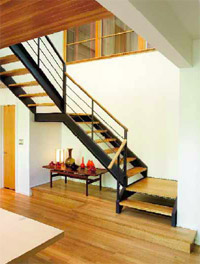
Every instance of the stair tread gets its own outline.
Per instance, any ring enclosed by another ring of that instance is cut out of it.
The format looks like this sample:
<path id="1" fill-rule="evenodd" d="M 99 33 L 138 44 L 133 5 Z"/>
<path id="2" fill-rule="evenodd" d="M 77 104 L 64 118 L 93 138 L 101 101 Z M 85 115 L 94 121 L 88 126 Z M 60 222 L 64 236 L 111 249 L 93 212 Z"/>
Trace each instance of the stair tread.
<path id="1" fill-rule="evenodd" d="M 98 144 L 99 143 L 109 142 L 112 142 L 118 140 L 115 138 L 107 138 L 103 139 L 98 139 L 94 141 Z"/>
<path id="2" fill-rule="evenodd" d="M 167 216 L 172 216 L 172 214 L 173 208 L 168 206 L 163 206 L 158 204 L 154 204 L 146 202 L 144 202 L 136 200 L 125 200 L 121 202 L 120 201 L 120 206 L 121 205 L 136 209 L 153 213 L 155 213 Z"/>
<path id="3" fill-rule="evenodd" d="M 105 153 L 108 154 L 113 154 L 117 152 L 119 148 L 112 148 L 104 150 Z"/>
<path id="4" fill-rule="evenodd" d="M 53 103 L 38 103 L 34 104 L 28 104 L 28 107 L 42 107 L 45 106 L 43 107 L 48 106 L 55 106 L 55 104 Z"/>
<path id="5" fill-rule="evenodd" d="M 131 162 L 135 160 L 137 159 L 134 157 L 127 157 L 127 163 Z M 124 160 L 124 158 L 120 159 L 120 164 L 123 164 Z M 115 163 L 117 164 L 117 160 Z"/>
<path id="6" fill-rule="evenodd" d="M 177 197 L 177 183 L 176 181 L 161 179 L 147 177 L 137 182 L 132 184 L 125 189 L 129 191 L 136 192 L 151 195 L 167 198 L 174 199 Z"/>
<path id="7" fill-rule="evenodd" d="M 127 177 L 131 177 L 138 174 L 147 170 L 147 168 L 141 167 L 134 167 L 134 168 L 127 170 Z"/>
<path id="8" fill-rule="evenodd" d="M 19 61 L 19 59 L 13 54 L 9 55 L 3 57 L 0 57 L 0 65 L 2 65 L 10 63 Z"/>
<path id="9" fill-rule="evenodd" d="M 94 130 L 93 133 L 105 133 L 108 131 L 106 130 Z M 92 132 L 93 131 L 89 130 L 85 132 L 88 134 L 92 133 Z"/>
<path id="10" fill-rule="evenodd" d="M 23 75 L 31 73 L 25 68 L 21 68 L 19 69 L 11 70 L 2 72 L 1 71 L 0 76 L 12 76 Z"/>
<path id="11" fill-rule="evenodd" d="M 20 97 L 42 97 L 47 96 L 47 93 L 35 93 L 33 94 L 22 94 L 18 96 Z"/>
<path id="12" fill-rule="evenodd" d="M 36 81 L 32 81 L 30 82 L 26 82 L 13 84 L 9 84 L 9 87 L 18 87 L 33 86 L 37 86 L 40 84 Z"/>
<path id="13" fill-rule="evenodd" d="M 84 121 L 82 122 L 75 122 L 78 124 L 93 124 L 91 123 L 95 124 L 99 124 L 100 122 L 97 121 L 93 122 L 88 121 Z"/>

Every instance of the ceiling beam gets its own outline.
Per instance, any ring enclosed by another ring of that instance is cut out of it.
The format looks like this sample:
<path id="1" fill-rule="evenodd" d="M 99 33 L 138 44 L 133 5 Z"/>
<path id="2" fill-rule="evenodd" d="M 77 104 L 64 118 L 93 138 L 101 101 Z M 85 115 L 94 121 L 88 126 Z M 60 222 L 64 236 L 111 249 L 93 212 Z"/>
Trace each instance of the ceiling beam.
<path id="1" fill-rule="evenodd" d="M 126 24 L 150 43 L 154 47 L 159 51 L 177 66 L 177 67 L 181 68 L 190 67 L 192 64 L 192 40 L 188 33 L 183 26 L 179 21 L 166 1 L 144 0 L 97 0 L 99 3 L 111 12 Z"/>
<path id="2" fill-rule="evenodd" d="M 1 20 L 0 31 L 0 48 L 2 48 L 25 41 L 64 30 L 76 26 L 89 23 L 113 15 L 94 0 L 19 0 L 1 0 L 0 3 Z"/>

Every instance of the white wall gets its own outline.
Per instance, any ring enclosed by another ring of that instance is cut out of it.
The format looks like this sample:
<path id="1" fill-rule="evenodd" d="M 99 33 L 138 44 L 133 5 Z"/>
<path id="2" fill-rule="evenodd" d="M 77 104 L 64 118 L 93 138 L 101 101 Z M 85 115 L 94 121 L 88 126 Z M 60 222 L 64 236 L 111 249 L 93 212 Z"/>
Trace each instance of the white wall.
<path id="1" fill-rule="evenodd" d="M 30 185 L 31 187 L 45 183 L 49 181 L 49 170 L 43 169 L 42 170 L 42 166 L 47 165 L 52 161 L 55 161 L 55 154 L 56 148 L 61 148 L 61 123 L 46 123 L 34 122 L 34 116 L 35 115 L 31 114 L 30 133 Z"/>
<path id="2" fill-rule="evenodd" d="M 178 179 L 178 140 L 179 118 L 179 69 L 158 52 L 150 52 L 137 55 L 132 55 L 109 59 L 71 65 L 67 67 L 68 73 L 92 95 L 96 99 L 104 106 L 129 129 L 128 138 L 128 146 L 149 166 L 149 176 L 161 178 L 174 179 Z M 63 126 L 63 148 L 70 146 L 74 148 L 74 156 L 79 163 L 82 155 L 89 158 L 91 156 L 76 138 Z M 116 183 L 109 177 L 106 178 L 108 186 L 116 187 Z M 89 111 L 89 108 L 85 109 L 85 111 Z M 68 85 L 72 86 L 69 81 Z"/>
<path id="3" fill-rule="evenodd" d="M 197 244 L 200 244 L 200 39 L 193 42 L 193 67 L 191 68 L 181 70 L 180 79 L 181 84 L 180 103 L 180 132 L 179 165 L 179 174 L 178 197 L 178 223 L 180 226 L 198 230 Z"/>
<path id="4" fill-rule="evenodd" d="M 6 105 L 16 105 L 16 148 L 15 146 L 16 152 L 16 165 L 15 163 L 16 169 L 16 192 L 18 192 L 26 195 L 30 195 L 29 182 L 29 135 L 30 113 L 28 109 L 7 89 L 1 89 L 0 92 L 0 104 L 1 106 Z M 24 144 L 23 145 L 19 145 L 19 139 L 23 139 L 24 140 Z M 4 122 L 1 114 L 0 118 L 0 122 Z M 3 135 L 2 132 L 0 135 L 2 140 Z M 3 166 L 3 162 L 0 165 L 2 169 Z M 1 156 L 3 153 L 1 149 L 1 151 Z"/>

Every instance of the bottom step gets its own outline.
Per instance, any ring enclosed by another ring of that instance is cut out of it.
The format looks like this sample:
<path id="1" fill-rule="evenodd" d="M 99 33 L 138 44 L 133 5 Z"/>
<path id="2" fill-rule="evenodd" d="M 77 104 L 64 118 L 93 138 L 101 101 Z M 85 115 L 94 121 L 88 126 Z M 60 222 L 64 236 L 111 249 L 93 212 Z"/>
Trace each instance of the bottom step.
<path id="1" fill-rule="evenodd" d="M 172 216 L 173 207 L 164 206 L 156 204 L 149 203 L 140 201 L 132 200 L 125 200 L 121 202 L 120 201 L 120 205 L 136 209 L 149 212 L 163 215 L 168 216 Z"/>

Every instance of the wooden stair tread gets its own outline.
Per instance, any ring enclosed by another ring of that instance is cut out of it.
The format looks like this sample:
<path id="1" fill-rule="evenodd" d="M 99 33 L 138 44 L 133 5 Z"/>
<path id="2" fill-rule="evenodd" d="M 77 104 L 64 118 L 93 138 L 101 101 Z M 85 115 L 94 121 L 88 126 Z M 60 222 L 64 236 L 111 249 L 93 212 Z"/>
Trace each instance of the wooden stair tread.
<path id="1" fill-rule="evenodd" d="M 127 163 L 131 162 L 135 160 L 137 159 L 134 157 L 127 157 Z M 124 158 L 120 159 L 120 164 L 123 164 L 124 160 Z M 114 163 L 117 164 L 117 161 Z"/>
<path id="2" fill-rule="evenodd" d="M 104 150 L 105 153 L 108 154 L 113 154 L 117 152 L 119 148 L 112 148 Z"/>
<path id="3" fill-rule="evenodd" d="M 40 107 L 51 106 L 55 106 L 55 104 L 53 103 L 38 103 L 34 104 L 28 104 L 28 107 Z"/>
<path id="4" fill-rule="evenodd" d="M 18 96 L 20 97 L 42 97 L 47 96 L 47 93 L 36 93 L 34 94 L 22 94 Z"/>
<path id="5" fill-rule="evenodd" d="M 98 144 L 99 143 L 109 142 L 112 142 L 118 140 L 115 138 L 107 138 L 103 139 L 99 139 L 94 141 Z"/>
<path id="6" fill-rule="evenodd" d="M 98 124 L 101 123 L 97 121 L 93 122 L 88 121 L 85 121 L 81 122 L 75 122 L 78 124 Z"/>
<path id="7" fill-rule="evenodd" d="M 127 170 L 127 177 L 131 177 L 138 174 L 147 170 L 147 168 L 141 167 L 134 167 L 134 168 Z"/>
<path id="8" fill-rule="evenodd" d="M 0 65 L 2 65 L 15 62 L 19 61 L 19 60 L 13 53 L 12 55 L 8 55 L 3 57 L 0 57 Z"/>
<path id="9" fill-rule="evenodd" d="M 15 76 L 29 74 L 30 72 L 25 68 L 20 68 L 22 69 L 18 69 L 6 71 L 0 73 L 0 76 Z"/>
<path id="10" fill-rule="evenodd" d="M 108 131 L 106 130 L 94 130 L 93 133 L 106 133 Z M 92 133 L 92 131 L 90 130 L 85 132 L 88 134 Z"/>
<path id="11" fill-rule="evenodd" d="M 172 216 L 173 207 L 164 206 L 156 204 L 134 200 L 125 200 L 121 202 L 120 201 L 120 205 L 125 206 L 136 209 L 149 212 L 163 215 L 168 216 Z"/>
<path id="12" fill-rule="evenodd" d="M 26 82 L 13 84 L 9 84 L 9 87 L 25 87 L 28 86 L 26 87 L 31 86 L 37 86 L 40 84 L 36 81 L 32 81 L 30 82 Z"/>
<path id="13" fill-rule="evenodd" d="M 151 195 L 167 198 L 174 199 L 176 199 L 177 195 L 177 183 L 176 181 L 153 178 L 152 178 L 147 177 L 139 181 L 134 184 L 134 183 L 127 187 L 126 190 L 134 192 L 136 192 Z"/>

